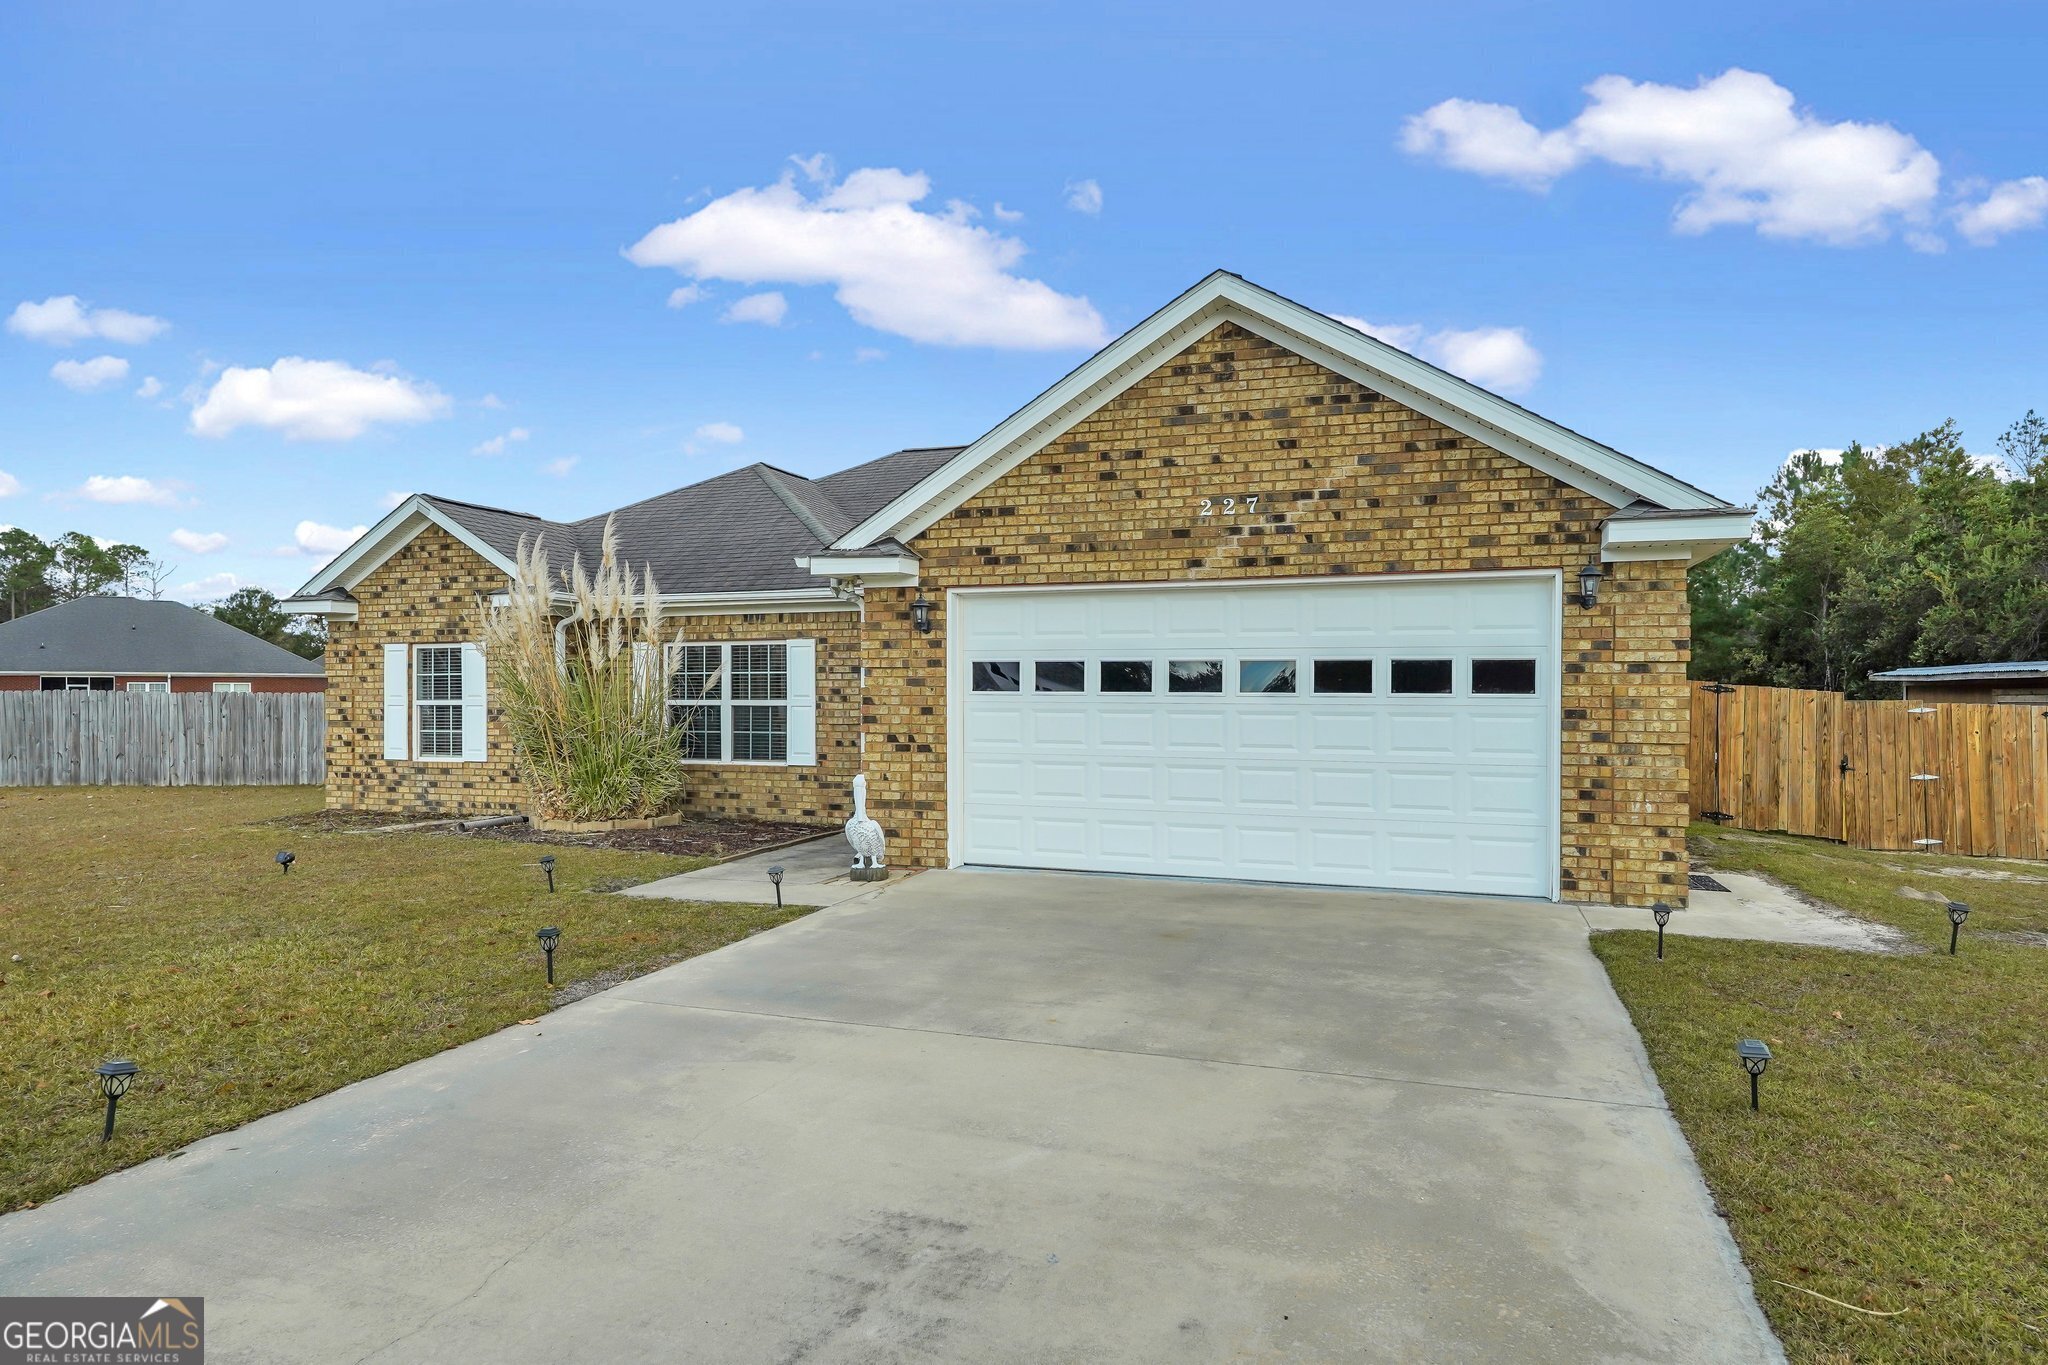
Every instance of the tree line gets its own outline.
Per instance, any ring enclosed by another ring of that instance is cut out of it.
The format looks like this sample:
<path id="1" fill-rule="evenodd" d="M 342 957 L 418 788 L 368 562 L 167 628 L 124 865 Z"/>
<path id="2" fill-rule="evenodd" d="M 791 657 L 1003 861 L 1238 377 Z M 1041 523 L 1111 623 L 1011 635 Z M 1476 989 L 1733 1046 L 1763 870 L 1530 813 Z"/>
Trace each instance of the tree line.
<path id="1" fill-rule="evenodd" d="M 145 547 L 123 543 L 104 544 L 86 533 L 72 531 L 47 541 L 17 526 L 0 531 L 0 623 L 81 597 L 115 594 L 158 599 L 175 568 L 156 558 Z M 274 593 L 250 586 L 200 608 L 225 622 L 305 657 L 317 657 L 325 648 L 325 629 L 317 619 L 284 613 Z"/>
<path id="2" fill-rule="evenodd" d="M 2048 422 L 2031 410 L 1999 437 L 1997 456 L 1971 456 L 1953 420 L 1889 447 L 1852 444 L 1838 455 L 1809 451 L 1794 455 L 1760 493 L 1754 538 L 1694 568 L 1689 580 L 1693 646 L 1691 677 L 1708 680 L 1841 691 L 1857 697 L 1895 695 L 1895 688 L 1868 682 L 1869 673 L 1907 666 L 2035 660 L 2048 657 Z"/>

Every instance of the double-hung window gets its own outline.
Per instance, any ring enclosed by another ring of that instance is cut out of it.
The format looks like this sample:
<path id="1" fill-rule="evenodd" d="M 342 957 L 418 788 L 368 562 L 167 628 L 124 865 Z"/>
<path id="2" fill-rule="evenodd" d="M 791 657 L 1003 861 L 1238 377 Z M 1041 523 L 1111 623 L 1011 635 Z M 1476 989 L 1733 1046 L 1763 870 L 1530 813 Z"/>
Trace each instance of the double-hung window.
<path id="1" fill-rule="evenodd" d="M 460 645 L 417 646 L 414 652 L 414 703 L 416 715 L 416 756 L 423 758 L 462 758 L 463 653 Z"/>
<path id="2" fill-rule="evenodd" d="M 807 764 L 815 762 L 814 641 L 807 640 L 767 642 L 686 643 L 673 646 L 670 656 L 669 708 L 671 724 L 683 731 L 683 757 L 690 762 L 718 763 Z"/>

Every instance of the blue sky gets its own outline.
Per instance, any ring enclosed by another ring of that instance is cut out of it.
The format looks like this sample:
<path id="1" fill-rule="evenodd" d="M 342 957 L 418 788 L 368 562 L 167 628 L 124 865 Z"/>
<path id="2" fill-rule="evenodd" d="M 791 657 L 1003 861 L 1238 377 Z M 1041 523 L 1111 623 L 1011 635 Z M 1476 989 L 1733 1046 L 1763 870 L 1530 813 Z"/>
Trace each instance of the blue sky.
<path id="1" fill-rule="evenodd" d="M 301 6 L 29 4 L 12 11 L 0 73 L 0 521 L 139 541 L 178 566 L 172 589 L 200 599 L 246 582 L 289 590 L 398 492 L 429 491 L 559 516 L 583 515 L 759 459 L 818 474 L 901 447 L 969 440 L 1208 270 L 1224 266 L 1504 389 L 1535 409 L 1729 497 L 1748 497 L 1792 448 L 1897 439 L 1954 416 L 1978 451 L 2029 407 L 2048 407 L 2048 128 L 2036 92 L 2048 15 L 2021 5 L 1579 5 L 845 5 L 499 4 Z"/>

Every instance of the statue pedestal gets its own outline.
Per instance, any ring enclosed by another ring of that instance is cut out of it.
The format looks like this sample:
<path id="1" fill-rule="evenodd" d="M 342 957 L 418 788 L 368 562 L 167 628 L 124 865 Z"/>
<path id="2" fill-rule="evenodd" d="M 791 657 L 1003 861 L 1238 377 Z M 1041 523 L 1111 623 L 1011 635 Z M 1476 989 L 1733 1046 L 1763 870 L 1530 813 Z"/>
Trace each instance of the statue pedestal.
<path id="1" fill-rule="evenodd" d="M 888 879 L 889 874 L 887 867 L 853 868 L 850 874 L 850 880 L 862 882 L 883 881 Z"/>

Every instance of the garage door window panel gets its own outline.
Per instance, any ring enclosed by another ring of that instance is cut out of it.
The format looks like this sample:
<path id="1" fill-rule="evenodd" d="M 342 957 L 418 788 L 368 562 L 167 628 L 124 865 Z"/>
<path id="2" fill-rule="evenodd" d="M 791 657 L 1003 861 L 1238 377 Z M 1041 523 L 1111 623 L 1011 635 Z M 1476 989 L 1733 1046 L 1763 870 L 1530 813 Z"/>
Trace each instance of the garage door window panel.
<path id="1" fill-rule="evenodd" d="M 1290 695 L 1296 693 L 1296 663 L 1292 660 L 1242 660 L 1239 666 L 1239 694 Z"/>
<path id="2" fill-rule="evenodd" d="M 1038 661 L 1034 671 L 1034 690 L 1038 692 L 1063 693 L 1080 693 L 1085 691 L 1086 670 L 1084 663 L 1077 661 Z"/>
<path id="3" fill-rule="evenodd" d="M 1371 694 L 1374 689 L 1374 668 L 1372 659 L 1318 659 L 1314 665 L 1314 689 L 1317 694 Z"/>
<path id="4" fill-rule="evenodd" d="M 1174 693 L 1221 693 L 1223 689 L 1223 665 L 1221 660 L 1174 660 L 1168 664 L 1168 691 Z"/>
<path id="5" fill-rule="evenodd" d="M 1475 695 L 1533 695 L 1536 691 L 1536 661 L 1532 659 L 1488 659 L 1471 660 L 1471 692 Z"/>
<path id="6" fill-rule="evenodd" d="M 1018 661 L 975 661 L 972 666 L 972 690 L 979 692 L 1018 692 L 1021 686 L 1022 668 Z"/>
<path id="7" fill-rule="evenodd" d="M 1099 663 L 1098 688 L 1103 693 L 1130 694 L 1134 693 L 1149 694 L 1154 690 L 1152 663 L 1148 660 L 1106 660 Z"/>
<path id="8" fill-rule="evenodd" d="M 1390 673 L 1391 691 L 1397 695 L 1447 695 L 1453 692 L 1454 667 L 1451 659 L 1394 659 L 1391 665 Z"/>

